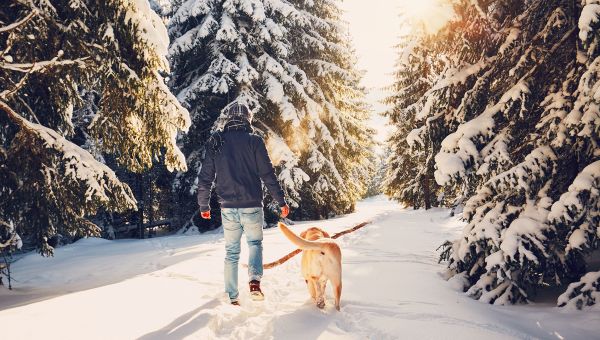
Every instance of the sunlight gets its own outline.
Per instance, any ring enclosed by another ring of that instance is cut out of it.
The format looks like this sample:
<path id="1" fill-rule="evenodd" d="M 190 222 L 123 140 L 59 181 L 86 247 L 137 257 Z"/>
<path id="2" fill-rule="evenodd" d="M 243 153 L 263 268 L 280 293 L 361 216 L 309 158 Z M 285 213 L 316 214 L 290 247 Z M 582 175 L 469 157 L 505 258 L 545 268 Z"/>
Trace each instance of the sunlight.
<path id="1" fill-rule="evenodd" d="M 422 30 L 429 34 L 435 33 L 439 30 L 450 20 L 451 20 L 454 14 L 453 8 L 447 0 L 400 0 L 399 6 L 403 17 L 408 22 L 411 29 Z"/>

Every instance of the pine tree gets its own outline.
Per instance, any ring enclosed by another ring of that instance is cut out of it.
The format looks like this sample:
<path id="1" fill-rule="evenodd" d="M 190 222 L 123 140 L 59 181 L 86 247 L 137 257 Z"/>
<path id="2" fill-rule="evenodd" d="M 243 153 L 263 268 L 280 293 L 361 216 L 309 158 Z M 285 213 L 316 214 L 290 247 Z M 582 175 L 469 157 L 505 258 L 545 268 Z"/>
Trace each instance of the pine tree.
<path id="1" fill-rule="evenodd" d="M 115 176 L 114 172 L 72 141 L 78 129 L 89 122 L 86 133 L 94 139 L 98 154 L 112 154 L 119 164 L 134 171 L 141 171 L 151 166 L 154 159 L 162 159 L 169 169 L 185 169 L 185 160 L 174 141 L 177 131 L 186 129 L 189 124 L 188 112 L 181 107 L 166 87 L 161 73 L 170 70 L 165 57 L 168 41 L 165 27 L 147 3 L 128 1 L 36 1 L 24 2 L 11 0 L 0 9 L 0 20 L 7 25 L 0 27 L 0 109 L 4 114 L 0 116 L 2 149 L 5 154 L 0 165 L 1 171 L 18 180 L 3 182 L 0 188 L 0 214 L 13 223 L 25 242 L 35 244 L 43 255 L 51 255 L 53 248 L 48 241 L 58 234 L 80 237 L 100 234 L 98 227 L 87 218 L 101 209 L 120 211 L 135 208 L 135 201 L 130 189 Z M 89 89 L 95 91 L 98 111 L 84 114 L 82 110 L 89 104 L 86 94 Z"/>
<path id="2" fill-rule="evenodd" d="M 391 95 L 383 101 L 391 107 L 384 114 L 396 128 L 392 135 L 388 138 L 387 144 L 390 151 L 386 164 L 386 175 L 383 183 L 385 195 L 407 206 L 429 208 L 436 199 L 437 188 L 433 182 L 433 169 L 427 159 L 431 159 L 431 144 L 428 138 L 421 138 L 421 129 L 413 129 L 417 124 L 420 107 L 419 102 L 427 91 L 431 89 L 435 74 L 431 72 L 434 57 L 425 42 L 426 38 L 421 31 L 411 31 L 405 27 L 398 46 L 399 56 L 396 67 L 395 82 L 390 88 Z M 430 166 L 421 166 L 427 162 Z M 406 19 L 401 16 L 401 21 Z"/>
<path id="3" fill-rule="evenodd" d="M 244 101 L 254 112 L 256 132 L 263 135 L 290 204 L 297 208 L 294 218 L 318 217 L 352 210 L 354 202 L 362 195 L 369 165 L 363 156 L 367 154 L 371 142 L 370 131 L 365 128 L 366 110 L 364 103 L 364 92 L 358 85 L 359 77 L 355 70 L 347 38 L 343 35 L 339 20 L 339 10 L 333 1 L 304 2 L 268 1 L 228 1 L 191 0 L 180 3 L 170 20 L 170 32 L 174 40 L 169 52 L 175 68 L 171 84 L 184 106 L 190 109 L 193 124 L 190 133 L 181 140 L 191 171 L 185 174 L 179 174 L 174 183 L 181 209 L 178 215 L 183 219 L 196 215 L 195 184 L 204 153 L 204 145 L 222 109 L 233 100 Z M 315 55 L 315 44 L 322 46 L 322 51 Z"/>
<path id="4" fill-rule="evenodd" d="M 467 201 L 464 216 L 469 222 L 464 232 L 464 237 L 454 243 L 450 268 L 465 275 L 469 287 L 468 294 L 487 302 L 500 304 L 527 301 L 537 288 L 569 281 L 580 276 L 585 265 L 581 260 L 565 261 L 564 230 L 548 218 L 551 209 L 581 169 L 594 160 L 593 149 L 597 147 L 593 133 L 578 143 L 561 121 L 564 114 L 572 109 L 571 96 L 582 69 L 576 59 L 575 10 L 571 2 L 559 1 L 538 1 L 532 3 L 525 12 L 529 15 L 517 15 L 515 7 L 506 9 L 503 13 L 509 13 L 506 27 L 498 27 L 502 38 L 491 57 L 487 58 L 486 73 L 477 80 L 494 79 L 496 85 L 490 89 L 498 95 L 491 105 L 480 111 L 444 140 L 442 149 L 436 158 L 438 165 L 436 177 L 442 185 L 453 178 L 465 178 L 469 172 L 476 178 L 477 192 Z M 581 150 L 579 145 L 587 145 L 588 150 Z M 449 169 L 447 164 L 457 165 Z"/>
<path id="5" fill-rule="evenodd" d="M 293 49 L 291 57 L 305 73 L 310 85 L 310 96 L 317 105 L 310 108 L 301 124 L 304 143 L 299 151 L 303 155 L 300 165 L 310 176 L 309 182 L 303 189 L 300 209 L 294 213 L 294 217 L 307 219 L 322 218 L 353 211 L 356 200 L 362 197 L 371 178 L 374 168 L 373 164 L 370 160 L 373 144 L 372 136 L 374 132 L 366 125 L 369 110 L 365 100 L 365 91 L 360 85 L 360 74 L 356 71 L 355 59 L 347 32 L 347 24 L 343 22 L 338 0 L 296 0 L 292 1 L 304 19 L 296 21 L 290 32 Z"/>
<path id="6" fill-rule="evenodd" d="M 196 182 L 204 152 L 204 144 L 210 135 L 212 126 L 225 106 L 235 100 L 243 100 L 254 113 L 255 125 L 268 141 L 268 148 L 278 148 L 275 159 L 280 162 L 280 178 L 293 206 L 297 204 L 298 196 L 297 190 L 309 177 L 297 167 L 299 159 L 289 148 L 283 138 L 284 131 L 290 131 L 299 125 L 302 104 L 309 100 L 305 92 L 306 80 L 302 71 L 288 61 L 290 46 L 286 36 L 289 21 L 299 16 L 294 7 L 284 1 L 237 1 L 190 0 L 181 2 L 170 21 L 170 31 L 173 41 L 169 51 L 174 67 L 171 86 L 184 106 L 190 109 L 192 123 L 191 132 L 180 140 L 191 170 L 187 173 L 178 175 L 174 187 L 178 194 L 181 205 L 180 218 L 188 218 L 196 208 Z"/>
<path id="7" fill-rule="evenodd" d="M 383 194 L 383 181 L 384 181 L 387 169 L 387 159 L 390 157 L 391 153 L 389 150 L 384 150 L 382 154 L 376 154 L 370 157 L 371 161 L 376 165 L 375 169 L 376 169 L 372 179 L 368 184 L 367 189 L 364 195 L 365 198 L 371 197 Z"/>
<path id="8" fill-rule="evenodd" d="M 574 283 L 559 300 L 559 304 L 580 306 L 593 303 L 595 273 L 586 274 L 586 256 L 598 248 L 598 146 L 600 121 L 594 92 L 597 88 L 598 56 L 598 1 L 584 1 L 583 6 L 564 0 L 540 0 L 524 3 L 519 1 L 493 2 L 455 1 L 456 18 L 434 36 L 414 41 L 420 49 L 428 49 L 439 58 L 432 65 L 433 75 L 429 89 L 418 95 L 415 120 L 401 126 L 397 138 L 418 143 L 425 138 L 432 142 L 425 160 L 419 159 L 418 169 L 430 169 L 427 160 L 434 159 L 435 179 L 446 195 L 446 205 L 465 204 L 463 218 L 468 222 L 460 239 L 446 244 L 441 258 L 449 260 L 450 274 L 463 283 L 468 294 L 482 301 L 498 304 L 530 301 L 540 287 L 557 286 L 582 278 L 581 283 Z M 398 181 L 398 190 L 409 190 L 411 183 Z M 401 104 L 400 109 L 406 109 L 408 104 Z"/>

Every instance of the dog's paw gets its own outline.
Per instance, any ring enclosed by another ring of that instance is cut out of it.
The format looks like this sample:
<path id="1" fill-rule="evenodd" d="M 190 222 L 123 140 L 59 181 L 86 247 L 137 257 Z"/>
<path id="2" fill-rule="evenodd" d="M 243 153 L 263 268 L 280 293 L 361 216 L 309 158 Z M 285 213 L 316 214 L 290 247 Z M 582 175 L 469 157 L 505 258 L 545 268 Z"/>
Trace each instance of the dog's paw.
<path id="1" fill-rule="evenodd" d="M 316 304 L 319 309 L 323 309 L 325 306 L 325 301 L 323 300 L 318 300 Z"/>

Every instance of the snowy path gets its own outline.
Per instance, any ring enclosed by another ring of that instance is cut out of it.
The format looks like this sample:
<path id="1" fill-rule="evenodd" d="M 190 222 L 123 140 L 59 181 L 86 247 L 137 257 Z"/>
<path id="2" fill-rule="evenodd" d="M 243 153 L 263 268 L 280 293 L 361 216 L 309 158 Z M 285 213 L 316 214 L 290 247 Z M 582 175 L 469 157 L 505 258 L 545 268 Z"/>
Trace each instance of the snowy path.
<path id="1" fill-rule="evenodd" d="M 446 239 L 454 238 L 462 226 L 444 210 L 424 211 L 401 210 L 394 204 L 381 198 L 360 202 L 357 213 L 329 221 L 305 223 L 294 226 L 295 231 L 303 230 L 307 225 L 318 225 L 333 233 L 365 220 L 373 220 L 374 224 L 339 239 L 343 249 L 344 283 L 341 312 L 335 312 L 330 298 L 324 311 L 319 310 L 309 301 L 304 282 L 300 276 L 299 257 L 265 273 L 262 286 L 268 298 L 262 303 L 250 302 L 244 285 L 241 290 L 242 308 L 229 306 L 222 290 L 222 264 L 224 252 L 221 235 L 177 236 L 145 240 L 109 241 L 94 239 L 84 240 L 58 250 L 55 258 L 45 259 L 33 254 L 15 264 L 16 289 L 12 293 L 0 287 L 0 328 L 4 339 L 171 339 L 193 338 L 202 339 L 419 339 L 512 339 L 516 338 L 573 339 L 600 338 L 600 313 L 561 310 L 548 305 L 497 307 L 474 301 L 457 291 L 439 276 L 444 267 L 438 264 L 435 249 Z M 265 233 L 265 262 L 275 260 L 293 248 L 276 228 Z M 242 270 L 239 281 L 245 282 L 247 278 Z M 242 248 L 242 259 L 248 253 Z"/>

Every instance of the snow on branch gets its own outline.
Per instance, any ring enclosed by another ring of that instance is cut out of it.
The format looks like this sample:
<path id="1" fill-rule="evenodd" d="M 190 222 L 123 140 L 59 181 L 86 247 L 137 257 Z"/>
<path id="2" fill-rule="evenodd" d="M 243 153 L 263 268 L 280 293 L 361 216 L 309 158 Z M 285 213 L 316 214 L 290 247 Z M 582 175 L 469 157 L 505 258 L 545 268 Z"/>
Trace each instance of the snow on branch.
<path id="1" fill-rule="evenodd" d="M 67 140 L 55 131 L 38 124 L 30 122 L 11 109 L 8 104 L 0 100 L 0 109 L 5 112 L 12 121 L 20 127 L 22 132 L 31 136 L 46 148 L 56 152 L 65 166 L 64 176 L 76 183 L 81 183 L 85 188 L 85 196 L 81 198 L 89 202 L 95 201 L 103 205 L 116 205 L 115 197 L 119 198 L 120 205 L 118 210 L 136 209 L 136 202 L 128 186 L 120 182 L 114 172 L 104 164 L 97 161 L 90 153 Z"/>
<path id="2" fill-rule="evenodd" d="M 474 64 L 464 64 L 457 67 L 452 67 L 446 70 L 444 78 L 437 82 L 435 86 L 430 90 L 433 91 L 440 90 L 447 87 L 465 83 L 469 77 L 477 74 L 487 67 L 491 63 L 495 61 L 496 57 L 491 57 L 493 58 L 483 59 L 478 62 Z"/>
<path id="3" fill-rule="evenodd" d="M 294 153 L 283 139 L 273 131 L 269 129 L 270 131 L 266 144 L 269 154 L 273 161 L 273 165 L 280 167 L 281 171 L 279 172 L 278 179 L 282 182 L 292 199 L 292 205 L 297 206 L 297 200 L 299 201 L 300 195 L 297 191 L 297 189 L 301 188 L 303 183 L 310 181 L 310 176 L 298 167 L 299 161 L 299 157 Z"/>
<path id="4" fill-rule="evenodd" d="M 77 65 L 81 67 L 85 67 L 85 61 L 90 57 L 86 57 L 69 60 L 58 60 L 63 55 L 63 51 L 61 49 L 55 57 L 50 60 L 31 63 L 18 63 L 6 62 L 0 63 L 0 68 L 11 71 L 26 73 L 13 87 L 12 89 L 6 89 L 0 92 L 0 98 L 6 99 L 23 87 L 32 73 L 41 73 L 53 67 L 58 66 Z"/>
<path id="5" fill-rule="evenodd" d="M 593 245 L 600 238 L 598 225 L 600 222 L 600 217 L 598 214 L 600 210 L 600 161 L 597 161 L 585 167 L 577 176 L 569 187 L 567 192 L 563 193 L 558 201 L 553 204 L 548 219 L 553 224 L 559 226 L 563 226 L 569 230 L 567 237 L 568 242 L 565 252 L 568 256 L 574 250 L 581 251 L 594 249 Z"/>
<path id="6" fill-rule="evenodd" d="M 13 224 L 0 220 L 0 251 L 6 248 L 12 249 L 17 248 L 15 249 L 20 249 L 23 244 L 22 240 L 18 234 L 17 234 Z"/>
<path id="7" fill-rule="evenodd" d="M 434 174 L 437 183 L 441 185 L 445 185 L 455 178 L 464 176 L 468 168 L 473 167 L 479 164 L 482 158 L 480 152 L 494 134 L 494 130 L 496 126 L 494 117 L 499 113 L 508 111 L 518 102 L 523 103 L 529 93 L 529 88 L 525 82 L 520 81 L 504 94 L 496 104 L 488 108 L 477 117 L 459 126 L 454 133 L 449 134 L 442 142 L 442 147 L 439 153 L 435 157 L 437 169 Z"/>
<path id="8" fill-rule="evenodd" d="M 148 0 L 128 0 L 124 1 L 126 7 L 125 20 L 131 23 L 135 26 L 140 37 L 150 48 L 141 50 L 146 60 L 156 55 L 160 61 L 160 66 L 165 72 L 169 72 L 169 64 L 166 57 L 168 52 L 169 42 L 168 32 L 160 17 L 150 6 Z"/>
<path id="9" fill-rule="evenodd" d="M 4 63 L 0 64 L 0 67 L 8 70 L 26 73 L 38 72 L 53 66 L 64 66 L 78 64 L 80 67 L 85 65 L 84 61 L 90 58 L 88 57 L 80 58 L 69 60 L 57 60 L 63 54 L 59 52 L 59 55 L 51 60 L 32 63 Z"/>
<path id="10" fill-rule="evenodd" d="M 595 272 L 590 272 L 586 274 L 578 281 L 570 284 L 565 292 L 559 296 L 557 303 L 558 307 L 566 307 L 570 309 L 578 309 L 580 310 L 586 307 L 596 310 L 600 310 L 600 271 Z"/>
<path id="11" fill-rule="evenodd" d="M 579 37 L 582 42 L 587 42 L 589 34 L 594 32 L 595 28 L 594 27 L 600 20 L 600 3 L 592 3 L 592 1 L 588 1 L 582 11 L 578 22 L 579 32 Z"/>

